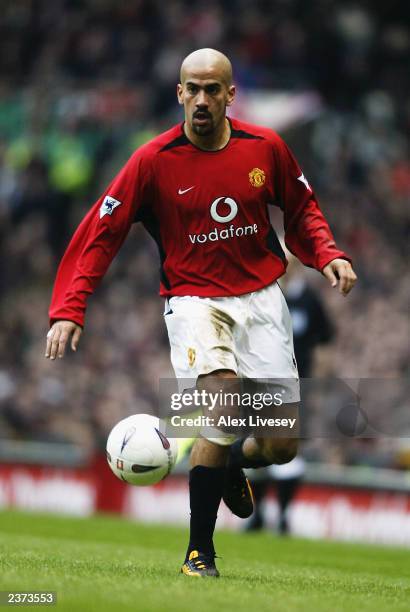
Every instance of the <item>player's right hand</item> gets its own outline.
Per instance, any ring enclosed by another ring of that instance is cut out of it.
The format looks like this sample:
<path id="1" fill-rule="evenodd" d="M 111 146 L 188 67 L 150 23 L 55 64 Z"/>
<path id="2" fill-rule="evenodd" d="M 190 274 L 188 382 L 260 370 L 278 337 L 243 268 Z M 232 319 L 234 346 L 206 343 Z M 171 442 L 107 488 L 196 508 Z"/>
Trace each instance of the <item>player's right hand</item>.
<path id="1" fill-rule="evenodd" d="M 57 357 L 62 358 L 64 355 L 67 343 L 71 339 L 71 349 L 76 352 L 82 331 L 81 326 L 71 321 L 65 320 L 61 320 L 55 322 L 47 333 L 47 340 L 45 357 L 53 361 Z"/>

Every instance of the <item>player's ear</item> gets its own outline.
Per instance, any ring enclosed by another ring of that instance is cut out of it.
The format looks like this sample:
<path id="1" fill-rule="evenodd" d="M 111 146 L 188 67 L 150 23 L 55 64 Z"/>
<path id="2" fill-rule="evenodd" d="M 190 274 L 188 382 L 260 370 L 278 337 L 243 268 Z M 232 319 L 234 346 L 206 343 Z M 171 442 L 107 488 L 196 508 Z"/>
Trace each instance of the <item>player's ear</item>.
<path id="1" fill-rule="evenodd" d="M 228 90 L 227 100 L 226 104 L 227 106 L 231 106 L 233 104 L 235 97 L 236 93 L 236 89 L 234 85 L 231 85 Z"/>
<path id="2" fill-rule="evenodd" d="M 181 84 L 177 84 L 177 96 L 178 102 L 181 106 L 183 103 L 183 87 Z"/>

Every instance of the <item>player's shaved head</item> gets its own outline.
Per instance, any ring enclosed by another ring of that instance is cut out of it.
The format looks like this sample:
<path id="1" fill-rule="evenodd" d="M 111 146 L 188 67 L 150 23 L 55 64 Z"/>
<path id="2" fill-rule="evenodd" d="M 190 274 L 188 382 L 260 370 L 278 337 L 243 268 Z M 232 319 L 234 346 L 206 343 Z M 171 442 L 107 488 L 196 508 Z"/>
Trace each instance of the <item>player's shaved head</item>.
<path id="1" fill-rule="evenodd" d="M 181 82 L 183 85 L 187 78 L 214 78 L 223 81 L 229 88 L 232 83 L 232 66 L 230 60 L 222 53 L 216 50 L 209 48 L 204 48 L 195 51 L 188 55 L 183 61 L 181 66 L 180 77 Z"/>
<path id="2" fill-rule="evenodd" d="M 222 52 L 209 48 L 205 48 L 194 51 L 185 58 L 181 65 L 180 82 L 177 86 L 177 95 L 179 103 L 184 106 L 185 116 L 184 129 L 189 139 L 202 149 L 216 150 L 226 144 L 230 136 L 230 124 L 226 117 L 226 108 L 232 105 L 235 97 L 235 87 L 232 83 L 232 66 L 230 61 Z"/>

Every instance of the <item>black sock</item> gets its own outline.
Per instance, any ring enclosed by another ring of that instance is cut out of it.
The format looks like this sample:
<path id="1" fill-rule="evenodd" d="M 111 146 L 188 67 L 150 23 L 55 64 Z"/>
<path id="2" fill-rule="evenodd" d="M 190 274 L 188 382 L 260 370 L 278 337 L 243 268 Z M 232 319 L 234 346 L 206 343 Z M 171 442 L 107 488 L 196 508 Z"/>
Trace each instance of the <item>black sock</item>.
<path id="1" fill-rule="evenodd" d="M 246 458 L 243 452 L 243 444 L 246 438 L 236 440 L 231 446 L 228 461 L 228 468 L 235 468 L 239 467 L 244 468 L 254 468 L 266 467 L 272 464 L 264 459 L 250 459 Z"/>
<path id="2" fill-rule="evenodd" d="M 219 505 L 222 497 L 226 467 L 215 468 L 200 466 L 196 466 L 189 472 L 190 508 L 191 508 L 190 531 L 190 538 L 186 558 L 187 560 L 191 551 L 196 550 L 212 557 L 216 554 L 213 544 L 213 536 Z"/>

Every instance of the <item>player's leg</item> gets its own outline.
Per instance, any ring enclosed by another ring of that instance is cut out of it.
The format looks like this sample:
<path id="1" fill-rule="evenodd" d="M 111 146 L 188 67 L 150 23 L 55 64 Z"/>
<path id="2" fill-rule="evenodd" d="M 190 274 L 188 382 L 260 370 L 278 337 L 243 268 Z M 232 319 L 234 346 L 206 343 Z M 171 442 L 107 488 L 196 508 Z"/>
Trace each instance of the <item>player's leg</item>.
<path id="1" fill-rule="evenodd" d="M 218 437 L 218 432 L 215 432 L 216 437 L 210 440 L 200 436 L 195 442 L 191 452 L 190 461 L 189 483 L 190 503 L 190 536 L 185 561 L 181 571 L 187 575 L 195 575 L 217 576 L 218 574 L 214 563 L 215 553 L 213 538 L 218 509 L 221 501 L 224 487 L 227 457 L 229 452 L 229 438 Z M 237 378 L 233 371 L 223 370 L 199 377 L 197 387 L 212 393 L 214 386 L 220 381 L 222 387 L 224 379 Z"/>
<path id="2" fill-rule="evenodd" d="M 202 429 L 202 436 L 195 443 L 191 453 L 191 467 L 189 479 L 191 518 L 190 523 L 190 539 L 182 571 L 189 575 L 218 575 L 214 563 L 215 553 L 213 537 L 219 505 L 222 497 L 229 508 L 236 514 L 245 518 L 253 512 L 253 500 L 250 485 L 241 468 L 236 467 L 226 468 L 230 445 L 235 439 L 235 435 L 214 427 Z M 212 393 L 218 391 L 234 393 L 240 391 L 240 381 L 233 371 L 218 371 L 206 376 L 199 376 L 197 388 Z M 215 423 L 219 416 L 229 413 L 232 418 L 236 413 L 239 407 L 214 406 L 213 411 Z"/>
<path id="3" fill-rule="evenodd" d="M 171 348 L 171 359 L 177 377 L 180 381 L 187 382 L 187 388 L 194 387 L 211 390 L 213 384 L 236 379 L 237 365 L 234 353 L 233 329 L 235 322 L 229 315 L 210 304 L 208 299 L 173 297 L 166 308 L 165 316 Z M 217 575 L 214 564 L 214 549 L 212 539 L 218 509 L 226 481 L 226 460 L 233 437 L 224 436 L 219 432 L 202 432 L 203 436 L 196 441 L 191 453 L 191 468 L 189 478 L 191 517 L 190 523 L 191 533 L 185 562 L 181 570 L 188 575 Z"/>
<path id="4" fill-rule="evenodd" d="M 237 437 L 237 428 L 233 427 L 220 425 L 216 427 L 207 428 L 202 434 L 207 440 L 213 442 L 217 445 L 226 447 L 225 462 L 226 467 L 223 492 L 223 499 L 227 507 L 239 518 L 248 518 L 252 513 L 254 509 L 253 496 L 251 486 L 242 469 L 238 466 L 228 465 L 227 460 L 230 447 Z M 220 377 L 202 375 L 198 380 L 199 389 L 207 388 L 208 393 L 218 394 L 223 398 L 222 403 L 212 410 L 212 417 L 215 424 L 219 422 L 220 417 L 227 419 L 239 419 L 241 415 L 241 405 L 240 401 L 242 388 L 241 381 L 234 372 L 221 373 Z"/>
<path id="5" fill-rule="evenodd" d="M 219 576 L 214 562 L 215 556 L 213 537 L 218 511 L 223 492 L 225 473 L 225 466 L 229 447 L 222 447 L 203 438 L 198 438 L 194 445 L 191 455 L 191 468 L 189 474 L 190 520 L 190 535 L 185 560 L 181 571 L 187 575 Z"/>

